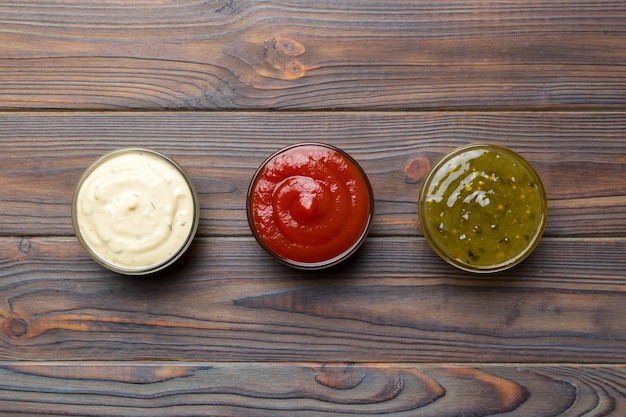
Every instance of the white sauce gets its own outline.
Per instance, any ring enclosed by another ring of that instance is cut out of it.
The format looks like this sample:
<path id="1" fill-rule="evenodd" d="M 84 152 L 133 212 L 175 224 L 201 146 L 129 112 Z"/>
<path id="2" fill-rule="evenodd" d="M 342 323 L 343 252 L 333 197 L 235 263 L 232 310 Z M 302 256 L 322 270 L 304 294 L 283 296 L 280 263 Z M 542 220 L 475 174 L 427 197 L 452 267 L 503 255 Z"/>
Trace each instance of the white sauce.
<path id="1" fill-rule="evenodd" d="M 77 225 L 85 243 L 97 256 L 111 265 L 131 270 L 144 270 L 161 265 L 177 254 L 186 245 L 194 224 L 195 207 L 193 193 L 183 174 L 167 160 L 147 151 L 132 149 L 103 160 L 84 180 L 77 192 L 75 213 Z"/>

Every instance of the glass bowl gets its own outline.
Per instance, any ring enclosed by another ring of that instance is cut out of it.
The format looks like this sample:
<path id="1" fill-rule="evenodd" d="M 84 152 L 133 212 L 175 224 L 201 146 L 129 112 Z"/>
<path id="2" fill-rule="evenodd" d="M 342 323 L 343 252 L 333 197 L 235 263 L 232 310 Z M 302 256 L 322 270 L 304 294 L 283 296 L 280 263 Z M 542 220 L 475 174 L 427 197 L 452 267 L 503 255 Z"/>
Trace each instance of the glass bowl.
<path id="1" fill-rule="evenodd" d="M 442 259 L 463 270 L 478 273 L 487 273 L 505 270 L 519 263 L 533 251 L 542 237 L 547 218 L 547 204 L 545 191 L 539 176 L 530 164 L 519 154 L 502 146 L 490 144 L 470 144 L 456 149 L 444 156 L 430 169 L 423 182 L 418 199 L 418 215 L 422 231 L 429 245 Z"/>
<path id="2" fill-rule="evenodd" d="M 94 162 L 82 175 L 75 190 L 72 203 L 72 222 L 75 233 L 82 247 L 96 262 L 117 273 L 129 275 L 141 275 L 153 273 L 170 265 L 180 258 L 190 245 L 198 228 L 199 218 L 199 208 L 198 195 L 192 182 L 180 165 L 162 153 L 142 148 L 123 148 L 104 155 Z"/>
<path id="3" fill-rule="evenodd" d="M 264 161 L 253 176 L 247 195 L 247 215 L 250 228 L 256 240 L 270 254 L 281 263 L 299 269 L 321 269 L 335 265 L 351 256 L 361 245 L 368 234 L 374 210 L 374 198 L 370 183 L 364 171 L 352 157 L 337 147 L 320 143 L 299 143 L 279 150 Z"/>

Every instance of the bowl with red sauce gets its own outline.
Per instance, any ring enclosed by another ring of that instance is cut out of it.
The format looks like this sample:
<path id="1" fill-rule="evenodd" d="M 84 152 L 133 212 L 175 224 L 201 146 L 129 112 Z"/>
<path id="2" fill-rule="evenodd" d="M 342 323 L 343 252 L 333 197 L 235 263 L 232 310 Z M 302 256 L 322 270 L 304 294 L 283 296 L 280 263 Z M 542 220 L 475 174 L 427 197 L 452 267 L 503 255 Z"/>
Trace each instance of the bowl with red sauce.
<path id="1" fill-rule="evenodd" d="M 335 265 L 351 256 L 361 245 L 368 234 L 374 211 L 374 200 L 371 185 L 364 171 L 350 155 L 335 146 L 319 143 L 302 143 L 289 146 L 278 151 L 265 160 L 257 170 L 250 184 L 247 197 L 247 216 L 251 231 L 258 242 L 266 251 L 283 264 L 300 269 L 321 269 Z"/>

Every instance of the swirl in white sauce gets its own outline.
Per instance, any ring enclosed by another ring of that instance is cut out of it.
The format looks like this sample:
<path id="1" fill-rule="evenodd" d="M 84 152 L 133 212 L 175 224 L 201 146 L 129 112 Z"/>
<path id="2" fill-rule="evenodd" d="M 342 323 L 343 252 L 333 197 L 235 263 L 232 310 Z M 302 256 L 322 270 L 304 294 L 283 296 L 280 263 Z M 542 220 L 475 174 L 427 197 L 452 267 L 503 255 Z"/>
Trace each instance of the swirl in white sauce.
<path id="1" fill-rule="evenodd" d="M 102 260 L 114 266 L 131 270 L 146 270 L 162 264 L 177 254 L 185 245 L 190 237 L 194 224 L 195 203 L 191 186 L 179 169 L 166 159 L 147 151 L 133 149 L 104 159 L 84 180 L 77 191 L 75 212 L 76 222 L 85 244 Z"/>

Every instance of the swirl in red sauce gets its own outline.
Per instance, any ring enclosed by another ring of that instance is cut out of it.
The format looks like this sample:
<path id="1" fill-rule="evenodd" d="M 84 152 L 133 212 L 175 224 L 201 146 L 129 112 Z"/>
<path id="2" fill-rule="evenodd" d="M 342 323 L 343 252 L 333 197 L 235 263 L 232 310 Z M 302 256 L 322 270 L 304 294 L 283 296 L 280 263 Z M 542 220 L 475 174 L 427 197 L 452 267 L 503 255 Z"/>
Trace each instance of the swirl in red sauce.
<path id="1" fill-rule="evenodd" d="M 251 189 L 251 224 L 266 247 L 278 257 L 289 262 L 308 264 L 322 263 L 340 257 L 353 249 L 367 231 L 372 210 L 371 187 L 363 172 L 352 159 L 335 148 L 319 144 L 307 144 L 289 148 L 269 159 L 256 176 Z"/>

